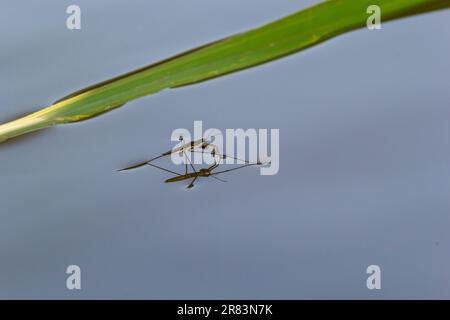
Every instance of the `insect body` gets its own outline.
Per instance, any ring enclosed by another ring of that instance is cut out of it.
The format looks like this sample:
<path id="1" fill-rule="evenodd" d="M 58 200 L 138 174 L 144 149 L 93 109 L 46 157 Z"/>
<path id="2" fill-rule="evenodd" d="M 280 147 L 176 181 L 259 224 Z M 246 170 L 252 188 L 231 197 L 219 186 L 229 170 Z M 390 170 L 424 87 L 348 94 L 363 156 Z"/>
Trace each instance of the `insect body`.
<path id="1" fill-rule="evenodd" d="M 194 186 L 194 182 L 200 177 L 211 177 L 216 179 L 222 182 L 227 182 L 215 176 L 216 175 L 232 171 L 243 168 L 248 166 L 257 165 L 262 165 L 261 161 L 254 163 L 248 163 L 244 165 L 234 168 L 226 170 L 215 172 L 213 171 L 219 167 L 219 163 L 215 163 L 207 168 L 202 168 L 197 171 L 193 168 L 194 172 L 184 174 L 180 174 L 176 172 L 157 166 L 153 164 L 149 163 L 149 165 L 170 173 L 175 174 L 175 176 L 164 181 L 167 183 L 172 183 L 192 179 L 190 183 L 186 188 L 191 188 Z"/>

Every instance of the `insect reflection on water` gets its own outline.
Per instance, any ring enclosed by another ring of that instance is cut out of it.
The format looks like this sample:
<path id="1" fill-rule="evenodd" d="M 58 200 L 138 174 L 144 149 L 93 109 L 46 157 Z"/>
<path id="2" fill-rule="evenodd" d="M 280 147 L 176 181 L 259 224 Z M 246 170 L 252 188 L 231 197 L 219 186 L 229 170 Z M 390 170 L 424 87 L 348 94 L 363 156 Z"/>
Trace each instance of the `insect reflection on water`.
<path id="1" fill-rule="evenodd" d="M 167 183 L 173 183 L 192 179 L 187 187 L 188 189 L 192 188 L 199 177 L 210 177 L 222 182 L 226 182 L 226 181 L 215 176 L 217 175 L 255 165 L 263 165 L 263 163 L 259 161 L 255 162 L 251 162 L 232 157 L 219 153 L 216 146 L 208 142 L 208 138 L 204 138 L 185 143 L 174 149 L 163 153 L 149 160 L 135 164 L 117 171 L 125 171 L 139 168 L 148 165 L 161 170 L 176 175 L 164 181 Z M 152 162 L 163 157 L 175 155 L 173 154 L 181 154 L 186 158 L 184 175 L 179 173 L 157 165 Z M 200 152 L 204 154 L 204 150 L 209 147 L 213 147 L 210 153 L 214 160 L 214 162 L 210 167 L 202 168 L 196 170 L 189 157 L 188 153 Z M 215 171 L 220 165 L 222 160 L 227 158 L 230 158 L 244 162 L 245 164 L 234 168 L 220 171 Z M 179 141 L 184 141 L 183 137 L 181 136 Z M 193 170 L 189 173 L 189 166 Z"/>

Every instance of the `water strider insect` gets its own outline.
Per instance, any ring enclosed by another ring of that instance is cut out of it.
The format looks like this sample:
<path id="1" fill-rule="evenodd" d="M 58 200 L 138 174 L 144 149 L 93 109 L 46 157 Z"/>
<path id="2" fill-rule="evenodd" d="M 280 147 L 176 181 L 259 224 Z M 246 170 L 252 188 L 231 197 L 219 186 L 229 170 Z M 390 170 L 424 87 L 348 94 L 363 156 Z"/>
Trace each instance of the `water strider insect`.
<path id="1" fill-rule="evenodd" d="M 165 180 L 166 183 L 177 182 L 192 179 L 187 188 L 192 188 L 198 177 L 211 177 L 222 182 L 227 182 L 215 176 L 215 175 L 236 170 L 253 165 L 263 165 L 260 161 L 254 163 L 219 153 L 217 146 L 210 143 L 204 138 L 198 140 L 186 143 L 176 148 L 144 162 L 139 163 L 119 170 L 117 171 L 122 171 L 135 169 L 147 165 L 151 166 L 176 175 L 175 177 Z M 159 166 L 152 163 L 154 160 L 177 153 L 183 153 L 185 158 L 187 161 L 185 165 L 185 173 L 181 174 L 176 172 Z M 202 168 L 197 171 L 193 165 L 186 152 L 199 152 L 203 153 L 208 146 L 214 147 L 210 153 L 214 160 L 214 164 L 206 168 Z M 217 172 L 212 172 L 219 167 L 220 161 L 227 158 L 230 158 L 244 162 L 245 164 L 238 167 Z M 192 170 L 191 174 L 188 171 L 188 162 Z M 183 137 L 180 137 L 180 141 L 183 141 Z M 199 148 L 203 151 L 194 150 Z M 219 162 L 215 161 L 218 157 Z"/>
<path id="2" fill-rule="evenodd" d="M 187 187 L 188 189 L 193 187 L 196 180 L 200 177 L 211 177 L 222 182 L 227 182 L 215 176 L 217 175 L 240 169 L 246 167 L 254 165 L 263 165 L 259 161 L 255 163 L 247 163 L 238 167 L 226 170 L 215 172 L 213 171 L 219 167 L 220 163 L 215 162 L 214 164 L 209 167 L 205 168 L 201 168 L 200 170 L 196 171 L 192 165 L 193 172 L 189 173 L 181 174 L 153 164 L 148 162 L 148 165 L 152 166 L 159 169 L 176 175 L 175 176 L 164 181 L 167 183 L 179 182 L 184 180 L 193 179 Z M 224 155 L 220 158 L 224 159 L 228 156 Z"/>

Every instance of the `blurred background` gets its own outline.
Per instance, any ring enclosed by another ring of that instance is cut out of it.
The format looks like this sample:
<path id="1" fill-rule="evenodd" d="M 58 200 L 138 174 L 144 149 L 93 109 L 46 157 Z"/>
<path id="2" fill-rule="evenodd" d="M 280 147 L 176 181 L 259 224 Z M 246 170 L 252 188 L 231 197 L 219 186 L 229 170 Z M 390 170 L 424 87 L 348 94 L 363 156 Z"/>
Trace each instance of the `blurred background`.
<path id="1" fill-rule="evenodd" d="M 124 107 L 90 121 L 56 127 L 0 145 L 0 298 L 68 298 L 211 299 L 241 298 L 288 299 L 317 298 L 450 298 L 450 92 L 449 88 L 450 12 L 446 11 L 385 23 L 380 31 L 359 30 L 273 63 L 197 85 L 164 92 L 129 103 Z M 214 40 L 269 22 L 318 2 L 281 0 L 213 1 L 200 0 L 66 1 L 2 1 L 0 15 L 0 122 L 4 122 L 47 105 L 73 91 Z M 280 172 L 274 176 L 261 176 L 256 168 L 229 173 L 226 184 L 206 178 L 188 191 L 184 185 L 163 184 L 168 175 L 148 167 L 124 174 L 114 170 L 171 149 L 170 134 L 176 128 L 193 129 L 193 120 L 202 120 L 205 128 L 280 128 Z M 82 30 L 66 29 L 66 8 L 73 3 L 81 6 Z M 381 290 L 366 289 L 366 268 L 373 263 L 382 267 Z M 80 265 L 82 290 L 66 290 L 66 267 L 72 264 Z"/>

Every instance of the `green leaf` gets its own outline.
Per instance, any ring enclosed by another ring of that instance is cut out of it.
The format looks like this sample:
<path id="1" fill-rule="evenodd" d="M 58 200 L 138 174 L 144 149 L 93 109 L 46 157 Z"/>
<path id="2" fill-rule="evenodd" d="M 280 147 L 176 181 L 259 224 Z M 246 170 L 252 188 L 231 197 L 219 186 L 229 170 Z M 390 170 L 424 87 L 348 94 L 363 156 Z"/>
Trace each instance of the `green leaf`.
<path id="1" fill-rule="evenodd" d="M 450 1 L 446 0 L 329 0 L 258 28 L 223 39 L 183 53 L 173 57 L 78 91 L 39 111 L 0 126 L 0 142 L 16 136 L 50 126 L 84 120 L 112 110 L 140 97 L 156 93 L 164 89 L 189 85 L 248 68 L 289 55 L 317 44 L 340 34 L 366 26 L 368 16 L 367 9 L 370 5 L 378 5 L 381 9 L 381 18 L 382 22 L 412 15 L 450 7 Z"/>

